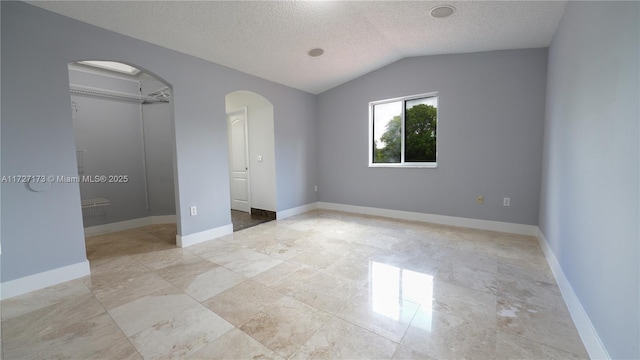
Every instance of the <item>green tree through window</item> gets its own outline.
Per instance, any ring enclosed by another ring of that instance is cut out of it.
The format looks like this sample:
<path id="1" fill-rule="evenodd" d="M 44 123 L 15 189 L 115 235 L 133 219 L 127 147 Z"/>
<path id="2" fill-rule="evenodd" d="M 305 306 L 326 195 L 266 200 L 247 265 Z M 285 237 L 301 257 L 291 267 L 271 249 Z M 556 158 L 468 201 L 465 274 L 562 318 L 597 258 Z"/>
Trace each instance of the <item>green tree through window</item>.
<path id="1" fill-rule="evenodd" d="M 420 104 L 407 109 L 405 115 L 405 162 L 436 162 L 436 137 L 437 111 L 434 106 L 424 104 Z"/>
<path id="2" fill-rule="evenodd" d="M 379 164 L 389 163 L 393 164 L 412 163 L 435 163 L 437 150 L 437 95 L 428 97 L 410 98 L 401 101 L 373 104 L 373 115 L 372 124 L 374 131 L 372 149 L 373 153 L 372 162 Z M 394 115 L 392 110 L 386 109 L 397 109 L 396 113 L 401 112 L 404 106 L 404 112 L 400 115 Z M 376 127 L 380 128 L 384 127 L 384 132 L 376 138 L 376 131 L 382 131 Z M 404 114 L 404 135 L 402 128 Z M 402 152 L 404 142 L 404 155 Z"/>
<path id="3" fill-rule="evenodd" d="M 387 124 L 385 133 L 380 138 L 380 144 L 376 143 L 374 147 L 374 158 L 376 163 L 397 163 L 401 161 L 401 116 L 394 116 Z M 377 146 L 383 146 L 380 148 Z"/>

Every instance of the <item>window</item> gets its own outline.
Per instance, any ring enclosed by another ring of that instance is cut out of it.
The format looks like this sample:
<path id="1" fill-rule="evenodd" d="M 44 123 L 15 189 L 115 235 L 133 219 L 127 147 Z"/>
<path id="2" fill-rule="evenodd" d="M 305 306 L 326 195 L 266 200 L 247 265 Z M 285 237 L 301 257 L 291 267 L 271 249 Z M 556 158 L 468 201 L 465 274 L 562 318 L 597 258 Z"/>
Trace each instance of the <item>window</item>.
<path id="1" fill-rule="evenodd" d="M 370 134 L 369 138 L 370 148 L 370 157 L 369 166 L 374 167 L 437 167 L 437 149 L 437 119 L 438 93 L 428 93 L 419 95 L 372 102 L 370 104 Z"/>

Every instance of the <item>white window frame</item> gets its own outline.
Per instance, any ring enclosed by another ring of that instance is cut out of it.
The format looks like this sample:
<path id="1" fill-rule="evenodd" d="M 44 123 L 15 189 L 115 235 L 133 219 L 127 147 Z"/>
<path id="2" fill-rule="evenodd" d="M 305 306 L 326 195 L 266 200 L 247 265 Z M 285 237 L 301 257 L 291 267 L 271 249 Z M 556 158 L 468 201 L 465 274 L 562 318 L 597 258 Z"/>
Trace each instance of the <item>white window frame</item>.
<path id="1" fill-rule="evenodd" d="M 375 168 L 437 168 L 439 141 L 438 132 L 440 116 L 439 92 L 438 91 L 426 93 L 369 102 L 369 128 L 368 147 L 369 151 L 368 160 L 368 166 Z M 405 101 L 418 99 L 428 97 L 436 97 L 437 110 L 436 142 L 436 162 L 405 162 L 405 113 L 406 107 L 404 104 Z M 398 163 L 373 163 L 373 156 L 374 121 L 374 105 L 403 101 L 401 117 L 401 130 L 402 134 L 401 139 L 401 161 Z"/>

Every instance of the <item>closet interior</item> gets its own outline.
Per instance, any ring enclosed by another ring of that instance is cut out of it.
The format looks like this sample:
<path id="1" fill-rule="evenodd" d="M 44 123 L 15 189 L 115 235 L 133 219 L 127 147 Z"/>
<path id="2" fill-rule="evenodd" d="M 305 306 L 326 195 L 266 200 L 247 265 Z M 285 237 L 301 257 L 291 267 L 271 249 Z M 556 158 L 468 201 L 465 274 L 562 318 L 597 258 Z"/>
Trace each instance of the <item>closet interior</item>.
<path id="1" fill-rule="evenodd" d="M 87 235 L 153 224 L 175 222 L 175 204 L 173 162 L 174 136 L 170 88 L 161 81 L 142 71 L 124 64 L 108 62 L 78 62 L 69 64 L 69 84 L 74 131 L 83 223 Z"/>

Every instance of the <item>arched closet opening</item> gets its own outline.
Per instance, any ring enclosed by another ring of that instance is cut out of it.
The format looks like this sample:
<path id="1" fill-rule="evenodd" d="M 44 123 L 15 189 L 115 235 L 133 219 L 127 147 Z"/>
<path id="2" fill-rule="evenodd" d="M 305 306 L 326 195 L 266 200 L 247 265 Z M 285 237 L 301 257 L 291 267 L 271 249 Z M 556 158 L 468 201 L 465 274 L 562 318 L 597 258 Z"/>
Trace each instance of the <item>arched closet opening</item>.
<path id="1" fill-rule="evenodd" d="M 76 155 L 82 214 L 88 257 L 90 261 L 97 256 L 125 250 L 129 253 L 145 252 L 165 247 L 170 248 L 175 247 L 176 229 L 176 208 L 174 180 L 174 167 L 175 137 L 171 85 L 139 68 L 127 64 L 105 61 L 80 61 L 69 64 L 69 84 L 76 150 Z M 121 238 L 115 239 L 110 234 L 118 233 Z M 121 239 L 128 236 L 132 239 Z"/>

